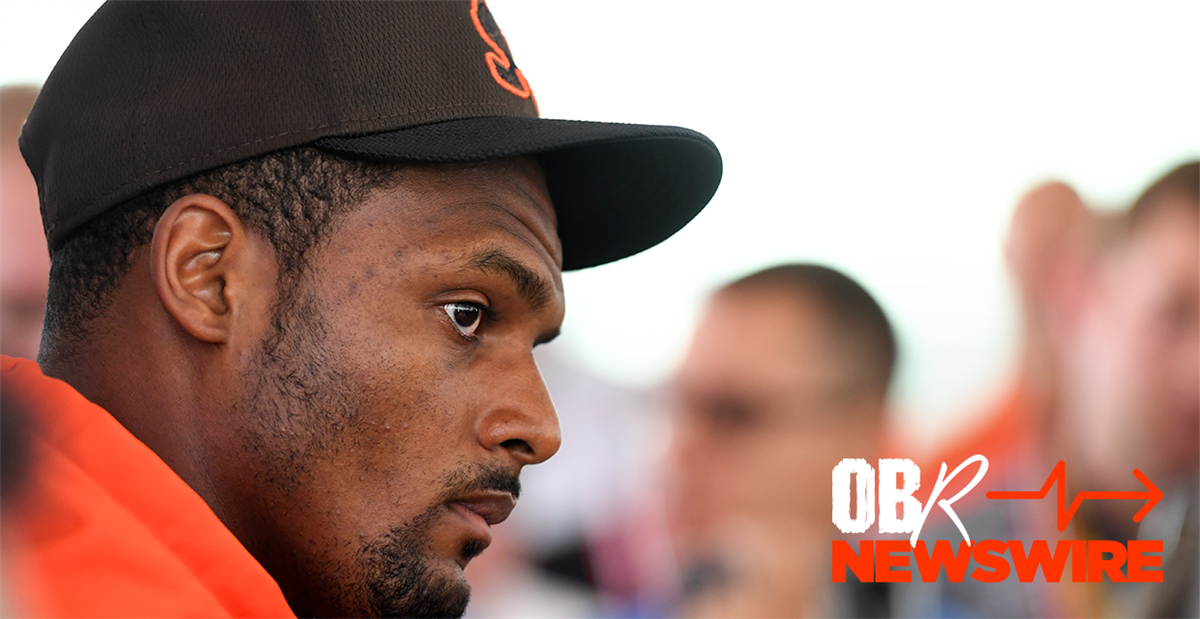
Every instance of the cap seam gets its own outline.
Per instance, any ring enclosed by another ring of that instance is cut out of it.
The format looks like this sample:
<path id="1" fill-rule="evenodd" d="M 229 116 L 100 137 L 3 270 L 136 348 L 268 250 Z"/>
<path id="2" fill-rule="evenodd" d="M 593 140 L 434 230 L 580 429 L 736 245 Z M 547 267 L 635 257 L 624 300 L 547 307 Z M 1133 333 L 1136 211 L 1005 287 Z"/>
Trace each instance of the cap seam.
<path id="1" fill-rule="evenodd" d="M 345 57 L 336 51 L 330 43 L 330 25 L 324 14 L 318 11 L 319 3 L 311 2 L 307 4 L 309 17 L 319 33 L 321 52 L 331 76 L 330 81 L 341 86 L 334 92 L 351 93 L 349 78 L 340 70 L 344 65 Z M 350 95 L 339 97 L 330 103 L 341 113 L 355 115 L 359 114 L 359 107 L 354 97 Z"/>

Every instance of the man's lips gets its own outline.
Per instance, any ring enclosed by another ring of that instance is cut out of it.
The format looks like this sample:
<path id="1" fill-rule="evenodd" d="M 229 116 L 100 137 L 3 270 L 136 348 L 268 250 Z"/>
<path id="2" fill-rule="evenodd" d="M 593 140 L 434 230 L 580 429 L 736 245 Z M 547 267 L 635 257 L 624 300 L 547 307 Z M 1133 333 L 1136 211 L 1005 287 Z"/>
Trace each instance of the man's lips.
<path id="1" fill-rule="evenodd" d="M 460 507 L 480 517 L 488 525 L 493 525 L 505 521 L 516 505 L 516 500 L 511 493 L 500 491 L 482 491 L 456 497 L 450 501 L 450 505 Z"/>

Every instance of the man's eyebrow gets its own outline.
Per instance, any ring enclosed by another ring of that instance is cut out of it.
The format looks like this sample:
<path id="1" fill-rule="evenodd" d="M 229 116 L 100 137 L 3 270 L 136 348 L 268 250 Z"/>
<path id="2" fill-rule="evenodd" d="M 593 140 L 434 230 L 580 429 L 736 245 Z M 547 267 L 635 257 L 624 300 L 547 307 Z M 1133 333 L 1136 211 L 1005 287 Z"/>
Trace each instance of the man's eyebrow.
<path id="1" fill-rule="evenodd" d="M 467 268 L 490 273 L 499 273 L 508 277 L 516 287 L 521 297 L 535 310 L 546 306 L 553 298 L 554 294 L 552 285 L 534 271 L 500 249 L 490 249 L 471 257 L 467 264 Z"/>

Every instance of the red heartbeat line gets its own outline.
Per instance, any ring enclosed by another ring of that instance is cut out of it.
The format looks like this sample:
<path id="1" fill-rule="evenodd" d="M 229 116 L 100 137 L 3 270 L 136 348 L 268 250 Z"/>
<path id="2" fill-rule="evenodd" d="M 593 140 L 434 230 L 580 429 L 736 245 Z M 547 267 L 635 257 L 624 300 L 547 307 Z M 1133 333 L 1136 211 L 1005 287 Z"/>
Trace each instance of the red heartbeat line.
<path id="1" fill-rule="evenodd" d="M 990 491 L 985 494 L 990 499 L 1041 499 L 1046 497 L 1052 487 L 1057 481 L 1058 529 L 1063 532 L 1077 511 L 1084 499 L 1146 499 L 1145 505 L 1133 518 L 1133 522 L 1139 522 L 1163 497 L 1163 493 L 1138 469 L 1134 469 L 1133 473 L 1147 489 L 1146 491 L 1087 491 L 1077 493 L 1069 508 L 1066 508 L 1065 471 L 1065 461 L 1059 461 L 1040 491 Z"/>

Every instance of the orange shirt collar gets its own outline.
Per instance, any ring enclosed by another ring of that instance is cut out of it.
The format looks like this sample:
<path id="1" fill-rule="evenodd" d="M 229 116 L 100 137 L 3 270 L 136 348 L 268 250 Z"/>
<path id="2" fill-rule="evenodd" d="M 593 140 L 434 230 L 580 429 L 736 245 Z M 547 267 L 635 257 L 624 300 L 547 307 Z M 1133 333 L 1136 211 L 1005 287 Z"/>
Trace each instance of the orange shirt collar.
<path id="1" fill-rule="evenodd" d="M 39 581 L 29 602 L 31 614 L 49 615 L 294 617 L 276 582 L 217 517 L 207 504 L 163 461 L 102 408 L 90 402 L 65 382 L 44 376 L 34 362 L 0 356 L 0 387 L 16 395 L 32 417 L 31 452 L 35 483 L 28 484 L 31 496 L 22 503 L 27 519 L 25 553 Z"/>

